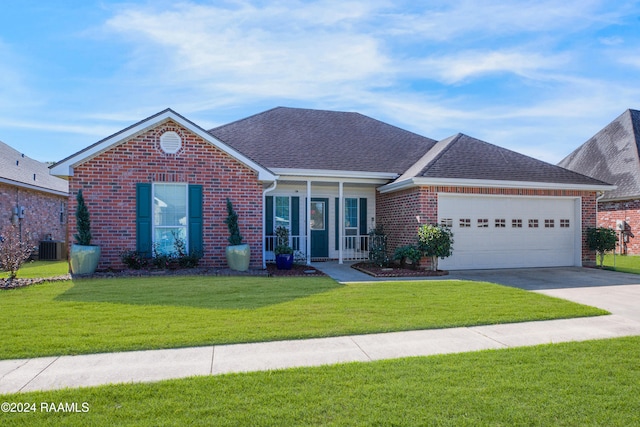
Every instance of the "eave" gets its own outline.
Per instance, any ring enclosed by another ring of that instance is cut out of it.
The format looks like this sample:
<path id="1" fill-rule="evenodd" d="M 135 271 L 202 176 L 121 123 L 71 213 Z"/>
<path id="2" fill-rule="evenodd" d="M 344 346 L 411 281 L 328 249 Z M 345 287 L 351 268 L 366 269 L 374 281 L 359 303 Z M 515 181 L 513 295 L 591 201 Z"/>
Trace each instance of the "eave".
<path id="1" fill-rule="evenodd" d="M 453 178 L 431 178 L 415 177 L 396 182 L 392 182 L 377 189 L 381 193 L 386 193 L 398 191 L 416 187 L 435 186 L 494 188 L 536 189 L 563 190 L 590 191 L 611 191 L 618 187 L 611 185 L 581 184 L 518 181 L 484 180 Z"/>

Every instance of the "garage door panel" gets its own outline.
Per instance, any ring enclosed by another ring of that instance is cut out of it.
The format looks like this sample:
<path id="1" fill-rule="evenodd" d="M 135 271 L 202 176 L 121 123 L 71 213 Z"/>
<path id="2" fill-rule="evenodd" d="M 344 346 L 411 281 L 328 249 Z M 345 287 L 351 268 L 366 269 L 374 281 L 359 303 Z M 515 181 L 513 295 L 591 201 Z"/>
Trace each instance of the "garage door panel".
<path id="1" fill-rule="evenodd" d="M 440 261 L 440 267 L 444 269 L 501 268 L 568 266 L 575 265 L 575 255 L 579 249 L 576 245 L 577 222 L 575 198 L 563 198 L 482 196 L 456 196 L 439 194 L 438 205 L 440 219 L 451 219 L 454 236 L 453 256 Z M 469 220 L 469 227 L 460 227 L 461 219 Z M 513 227 L 512 220 L 520 220 L 523 227 Z M 537 220 L 537 227 L 529 227 L 529 220 Z M 496 227 L 496 218 L 500 224 L 504 223 L 504 227 Z M 482 224 L 486 223 L 488 227 L 478 227 L 480 219 Z"/>

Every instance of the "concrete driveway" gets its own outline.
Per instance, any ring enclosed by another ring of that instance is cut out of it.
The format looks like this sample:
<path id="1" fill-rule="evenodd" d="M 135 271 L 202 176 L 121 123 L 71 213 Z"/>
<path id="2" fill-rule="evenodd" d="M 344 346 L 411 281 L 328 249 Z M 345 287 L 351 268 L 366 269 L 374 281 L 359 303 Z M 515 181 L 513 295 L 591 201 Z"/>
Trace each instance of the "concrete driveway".
<path id="1" fill-rule="evenodd" d="M 640 322 L 640 275 L 629 274 L 589 268 L 571 267 L 560 267 L 558 268 L 541 268 L 519 269 L 454 271 L 450 273 L 449 278 L 456 279 L 485 281 L 502 284 L 548 295 L 608 310 L 613 314 L 619 315 Z"/>

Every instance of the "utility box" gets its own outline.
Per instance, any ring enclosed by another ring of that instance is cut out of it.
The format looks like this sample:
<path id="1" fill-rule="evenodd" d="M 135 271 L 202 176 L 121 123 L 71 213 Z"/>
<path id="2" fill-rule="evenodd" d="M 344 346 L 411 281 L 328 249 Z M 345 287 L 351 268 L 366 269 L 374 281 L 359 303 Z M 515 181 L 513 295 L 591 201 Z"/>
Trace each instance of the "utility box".
<path id="1" fill-rule="evenodd" d="M 64 241 L 46 240 L 42 240 L 39 245 L 39 260 L 59 261 L 65 259 L 65 252 L 66 246 Z"/>

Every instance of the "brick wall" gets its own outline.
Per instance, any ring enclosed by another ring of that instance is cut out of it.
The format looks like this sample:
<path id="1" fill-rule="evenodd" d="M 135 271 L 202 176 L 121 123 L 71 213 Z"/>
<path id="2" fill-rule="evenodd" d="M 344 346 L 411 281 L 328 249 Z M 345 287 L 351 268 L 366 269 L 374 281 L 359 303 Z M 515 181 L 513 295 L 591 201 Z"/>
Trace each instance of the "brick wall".
<path id="1" fill-rule="evenodd" d="M 69 237 L 76 232 L 75 220 L 76 194 L 81 187 L 90 213 L 93 237 L 92 244 L 100 245 L 102 252 L 99 269 L 120 269 L 124 267 L 119 256 L 122 251 L 136 249 L 136 183 L 174 182 L 203 185 L 203 250 L 202 267 L 226 267 L 225 250 L 229 234 L 225 223 L 226 215 L 226 197 L 230 198 L 239 217 L 239 226 L 245 242 L 251 246 L 251 268 L 262 267 L 262 187 L 255 172 L 192 133 L 173 122 L 168 121 L 125 142 L 74 168 L 74 176 L 70 178 L 69 221 Z M 159 147 L 159 136 L 166 131 L 175 131 L 181 136 L 183 145 L 177 154 L 166 154 Z"/>
<path id="2" fill-rule="evenodd" d="M 429 187 L 417 187 L 396 192 L 382 194 L 378 193 L 376 197 L 376 224 L 383 225 L 388 237 L 388 248 L 391 256 L 398 246 L 416 243 L 419 224 L 416 217 L 420 215 L 420 224 L 438 223 L 437 193 L 448 193 L 502 195 L 582 197 L 582 259 L 583 265 L 595 265 L 595 253 L 588 250 L 586 243 L 586 230 L 596 225 L 596 196 L 594 192 L 587 192 L 564 190 L 539 190 L 517 189 L 431 186 Z M 428 266 L 429 260 L 423 259 L 420 266 Z"/>
<path id="3" fill-rule="evenodd" d="M 611 202 L 603 202 L 598 205 L 598 227 L 614 228 L 617 232 L 616 223 L 619 219 L 627 222 L 634 237 L 629 236 L 629 242 L 626 244 L 627 254 L 634 255 L 640 255 L 640 199 L 630 200 Z M 616 250 L 624 250 L 624 246 Z"/>
<path id="4" fill-rule="evenodd" d="M 21 220 L 22 229 L 31 233 L 35 241 L 43 240 L 50 236 L 54 240 L 66 240 L 66 227 L 67 217 L 66 212 L 62 217 L 61 223 L 60 207 L 68 202 L 66 197 L 38 191 L 0 183 L 0 227 L 4 227 L 10 223 L 14 208 L 17 206 L 25 206 L 25 218 Z"/>

